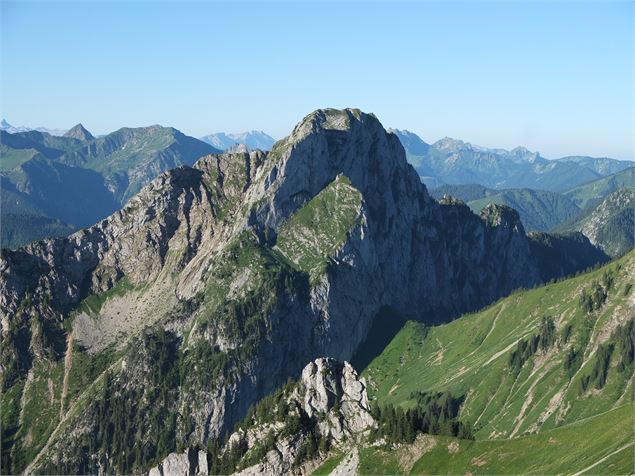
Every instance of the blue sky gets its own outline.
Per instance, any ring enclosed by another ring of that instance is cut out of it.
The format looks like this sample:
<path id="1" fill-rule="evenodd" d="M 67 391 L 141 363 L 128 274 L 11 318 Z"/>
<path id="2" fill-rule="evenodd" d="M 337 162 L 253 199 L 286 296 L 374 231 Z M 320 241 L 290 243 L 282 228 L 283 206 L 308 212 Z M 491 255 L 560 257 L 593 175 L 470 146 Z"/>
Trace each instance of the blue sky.
<path id="1" fill-rule="evenodd" d="M 633 159 L 633 2 L 371 2 L 230 2 L 2 2 L 2 113 L 12 124 L 68 128 L 80 121 L 94 133 L 105 133 L 123 126 L 170 125 L 197 137 L 211 132 L 261 129 L 280 139 L 306 114 L 319 107 L 357 107 L 376 114 L 386 127 L 407 128 L 431 142 L 448 135 L 485 146 L 510 148 L 522 144 L 550 158 L 570 154 L 606 155 L 624 159 Z"/>

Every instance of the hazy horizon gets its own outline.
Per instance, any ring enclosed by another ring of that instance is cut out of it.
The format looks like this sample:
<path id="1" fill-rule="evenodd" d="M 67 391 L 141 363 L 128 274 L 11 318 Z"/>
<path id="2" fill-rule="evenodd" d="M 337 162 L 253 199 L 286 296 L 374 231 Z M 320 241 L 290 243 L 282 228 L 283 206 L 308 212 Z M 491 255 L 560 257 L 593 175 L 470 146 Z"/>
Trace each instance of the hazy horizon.
<path id="1" fill-rule="evenodd" d="M 236 3 L 104 2 L 71 3 L 2 1 L 2 116 L 13 125 L 67 129 L 80 122 L 94 134 L 104 134 L 120 128 L 163 124 L 198 138 L 216 132 L 261 130 L 277 139 L 288 135 L 295 124 L 314 109 L 354 107 L 376 114 L 386 128 L 408 129 L 430 143 L 447 136 L 485 147 L 511 149 L 521 145 L 548 158 L 583 155 L 633 160 L 633 2 L 532 2 L 368 3 L 268 2 Z"/>
<path id="2" fill-rule="evenodd" d="M 213 131 L 207 134 L 200 136 L 192 135 L 175 125 L 163 124 L 146 124 L 148 125 L 130 126 L 121 126 L 121 128 L 130 127 L 148 127 L 156 125 L 164 127 L 172 127 L 188 135 L 201 139 L 206 136 L 217 134 L 239 134 L 247 132 L 262 132 L 270 136 L 277 141 L 287 136 L 277 136 L 270 134 L 265 130 L 250 129 L 250 128 L 238 131 Z M 93 131 L 86 127 L 81 121 L 66 128 L 50 128 L 45 125 L 39 125 L 35 126 L 29 125 L 15 124 L 5 118 L 1 118 L 14 127 L 23 127 L 35 130 L 40 128 L 54 130 L 66 131 L 79 124 L 81 124 L 95 136 L 100 137 L 107 135 L 119 129 L 105 132 Z M 477 147 L 492 149 L 502 149 L 494 144 L 490 145 L 477 144 L 458 137 L 445 136 L 430 140 L 426 140 L 418 133 L 406 128 L 397 128 L 384 124 L 385 130 L 394 129 L 398 129 L 416 134 L 423 140 L 429 144 L 433 144 L 438 141 L 445 138 L 449 138 L 463 141 Z M 566 156 L 553 157 L 544 155 L 541 150 L 528 149 L 532 152 L 537 152 L 545 159 L 555 160 Z M 632 161 L 633 159 L 597 155 L 593 157 L 607 157 L 623 161 Z M 519 144 L 515 146 L 504 149 L 511 150 L 517 147 L 527 147 L 523 144 Z M 587 156 L 590 154 L 576 154 L 583 156 Z M 287 135 L 291 133 L 290 129 Z"/>

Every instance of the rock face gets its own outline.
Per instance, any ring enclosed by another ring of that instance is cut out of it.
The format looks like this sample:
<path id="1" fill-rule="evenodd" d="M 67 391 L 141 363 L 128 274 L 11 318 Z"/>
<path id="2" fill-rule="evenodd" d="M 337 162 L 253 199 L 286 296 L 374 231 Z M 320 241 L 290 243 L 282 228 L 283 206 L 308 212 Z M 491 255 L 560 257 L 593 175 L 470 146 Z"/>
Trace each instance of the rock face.
<path id="1" fill-rule="evenodd" d="M 358 378 L 357 373 L 348 362 L 339 363 L 333 359 L 321 358 L 308 364 L 303 370 L 300 382 L 304 391 L 303 408 L 309 418 L 313 418 L 320 414 L 328 414 L 336 403 L 340 404 L 339 413 L 320 425 L 320 433 L 331 436 L 335 440 L 339 441 L 349 436 L 360 433 L 374 425 L 374 421 L 370 413 L 370 407 L 364 379 Z"/>
<path id="2" fill-rule="evenodd" d="M 75 126 L 69 130 L 63 136 L 83 141 L 90 141 L 96 138 L 80 123 Z"/>
<path id="3" fill-rule="evenodd" d="M 587 236 L 592 243 L 598 246 L 611 256 L 617 256 L 627 253 L 635 244 L 635 236 L 633 232 L 635 225 L 635 189 L 620 189 L 610 194 L 586 215 L 577 221 L 571 228 L 580 232 Z"/>
<path id="4" fill-rule="evenodd" d="M 2 374 L 4 390 L 21 384 L 35 361 L 62 362 L 66 349 L 50 343 L 63 342 L 70 325 L 86 358 L 115 348 L 126 366 L 112 363 L 112 393 L 136 398 L 149 392 L 136 409 L 138 420 L 150 423 L 156 404 L 174 421 L 174 440 L 189 447 L 202 446 L 227 431 L 246 414 L 249 406 L 274 390 L 289 377 L 298 377 L 305 363 L 321 356 L 349 360 L 366 336 L 378 311 L 386 306 L 403 315 L 422 320 L 447 320 L 462 312 L 479 308 L 507 293 L 595 263 L 591 245 L 582 243 L 582 258 L 567 267 L 554 267 L 547 272 L 537 256 L 543 245 L 528 238 L 514 210 L 493 206 L 477 217 L 464 204 L 435 202 L 406 160 L 399 138 L 385 131 L 376 117 L 354 110 L 319 110 L 309 115 L 271 151 L 206 156 L 193 167 L 179 167 L 153 180 L 120 211 L 94 226 L 63 239 L 45 240 L 3 255 L 0 265 L 0 312 L 2 316 Z M 48 444 L 28 469 L 36 468 L 45 455 L 53 472 L 63 466 L 69 473 L 104 460 L 104 456 L 82 456 L 79 438 L 100 438 L 96 399 L 48 441 L 30 442 L 38 450 Z M 329 406 L 329 391 L 345 396 L 343 409 L 365 408 L 358 384 L 347 378 L 314 382 L 315 397 L 304 403 L 307 414 Z M 172 397 L 155 402 L 149 389 L 165 387 Z M 152 370 L 167 355 L 174 355 L 160 369 Z M 152 434 L 137 437 L 150 446 Z M 345 433 L 347 428 L 335 426 L 334 433 Z M 133 469 L 122 461 L 122 472 Z M 352 425 L 363 427 L 363 418 Z"/>
<path id="5" fill-rule="evenodd" d="M 207 476 L 208 472 L 207 459 L 207 454 L 203 451 L 189 450 L 184 453 L 172 453 L 165 458 L 160 464 L 150 469 L 148 476 L 191 476 L 196 475 Z"/>
<path id="6" fill-rule="evenodd" d="M 301 378 L 289 396 L 283 397 L 285 407 L 290 409 L 289 413 L 305 423 L 300 429 L 291 434 L 285 430 L 291 426 L 280 420 L 263 424 L 255 417 L 251 427 L 245 430 L 241 428 L 230 437 L 227 452 L 233 446 L 243 442 L 245 455 L 242 461 L 238 463 L 238 474 L 247 475 L 265 474 L 271 475 L 304 473 L 303 469 L 313 459 L 325 456 L 320 448 L 311 453 L 302 452 L 311 439 L 318 439 L 324 448 L 338 447 L 347 448 L 363 439 L 377 424 L 371 415 L 365 380 L 359 378 L 356 372 L 348 362 L 342 363 L 330 358 L 320 358 L 308 364 L 302 372 Z M 250 455 L 268 438 L 273 442 L 258 462 L 250 465 Z M 275 406 L 271 411 L 279 409 Z M 288 420 L 288 416 L 284 415 L 284 419 Z"/>

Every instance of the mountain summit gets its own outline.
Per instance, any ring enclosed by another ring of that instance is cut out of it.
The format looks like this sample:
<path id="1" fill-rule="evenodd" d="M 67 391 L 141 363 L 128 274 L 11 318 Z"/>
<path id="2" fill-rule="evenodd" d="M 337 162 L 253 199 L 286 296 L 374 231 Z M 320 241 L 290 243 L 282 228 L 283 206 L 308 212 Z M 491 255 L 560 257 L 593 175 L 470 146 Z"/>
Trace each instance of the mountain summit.
<path id="1" fill-rule="evenodd" d="M 96 138 L 86 129 L 84 127 L 81 123 L 79 123 L 64 134 L 64 137 L 74 138 L 83 141 L 90 141 Z"/>

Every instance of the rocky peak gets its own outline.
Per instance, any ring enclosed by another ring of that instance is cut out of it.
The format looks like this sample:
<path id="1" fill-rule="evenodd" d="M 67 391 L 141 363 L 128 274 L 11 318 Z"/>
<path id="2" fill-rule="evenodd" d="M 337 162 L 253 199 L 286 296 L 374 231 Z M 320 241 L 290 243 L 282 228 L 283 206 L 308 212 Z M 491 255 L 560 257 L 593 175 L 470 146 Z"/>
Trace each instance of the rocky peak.
<path id="1" fill-rule="evenodd" d="M 302 405 L 305 411 L 310 418 L 322 413 L 328 413 L 336 404 L 340 405 L 340 411 L 345 425 L 345 429 L 349 432 L 358 432 L 371 425 L 374 421 L 370 415 L 370 407 L 366 390 L 366 383 L 363 378 L 359 378 L 354 368 L 347 362 L 340 362 L 331 358 L 320 358 L 308 364 L 303 370 L 300 382 L 303 388 L 304 394 Z"/>
<path id="2" fill-rule="evenodd" d="M 466 205 L 464 201 L 459 198 L 453 196 L 449 194 L 445 193 L 438 201 L 440 205 L 461 205 L 465 206 Z"/>
<path id="3" fill-rule="evenodd" d="M 64 134 L 64 137 L 72 138 L 83 141 L 88 141 L 96 139 L 81 123 L 79 123 Z"/>
<path id="4" fill-rule="evenodd" d="M 321 456 L 319 452 L 332 447 L 345 448 L 367 437 L 371 429 L 377 425 L 370 412 L 365 380 L 359 377 L 351 365 L 331 358 L 318 358 L 307 365 L 302 372 L 300 379 L 291 390 L 285 387 L 280 396 L 269 397 L 256 406 L 252 414 L 230 437 L 224 451 L 229 452 L 238 447 L 243 448 L 244 459 L 236 465 L 241 470 L 238 474 L 286 474 L 291 471 L 300 472 L 299 465 Z M 252 454 L 260 450 L 260 460 L 255 462 Z M 306 451 L 307 445 L 318 446 L 308 453 L 300 453 Z M 304 422 L 299 425 L 293 422 Z"/>
<path id="5" fill-rule="evenodd" d="M 540 154 L 536 152 L 533 152 L 522 146 L 518 146 L 508 153 L 514 158 L 531 163 L 535 162 L 541 158 Z"/>
<path id="6" fill-rule="evenodd" d="M 424 202 L 431 201 L 413 168 L 407 163 L 404 150 L 397 136 L 386 131 L 375 116 L 353 109 L 338 110 L 326 109 L 315 111 L 304 118 L 294 129 L 290 136 L 278 142 L 270 154 L 270 174 L 259 194 L 265 200 L 257 215 L 266 226 L 276 229 L 296 210 L 321 191 L 340 174 L 346 176 L 355 188 L 365 196 L 371 213 L 388 221 L 393 213 L 400 213 L 394 204 L 407 194 L 419 195 Z"/>
<path id="7" fill-rule="evenodd" d="M 480 216 L 489 226 L 507 228 L 516 231 L 524 231 L 518 212 L 514 209 L 505 205 L 490 203 L 481 211 Z"/>
<path id="8" fill-rule="evenodd" d="M 234 153 L 249 153 L 251 149 L 246 145 L 243 143 L 238 143 L 234 145 L 227 149 L 227 152 Z"/>
<path id="9" fill-rule="evenodd" d="M 307 364 L 302 372 L 300 380 L 291 386 L 287 385 L 255 406 L 250 414 L 229 437 L 224 448 L 212 458 L 223 458 L 240 450 L 240 459 L 231 462 L 236 474 L 251 475 L 305 474 L 302 467 L 305 463 L 311 466 L 311 460 L 325 457 L 329 448 L 336 447 L 343 449 L 362 441 L 377 424 L 371 414 L 365 382 L 348 362 L 341 362 L 331 358 L 319 358 Z M 190 449 L 184 453 L 172 453 L 149 472 L 149 476 L 183 476 L 207 474 L 208 467 L 205 452 Z M 210 470 L 217 468 L 212 459 Z M 307 446 L 314 448 L 308 453 Z"/>
<path id="10" fill-rule="evenodd" d="M 481 210 L 481 219 L 485 220 L 486 223 L 491 226 L 500 226 L 512 228 L 520 224 L 520 216 L 516 210 L 506 205 L 500 205 L 495 203 L 491 203 Z"/>
<path id="11" fill-rule="evenodd" d="M 432 147 L 449 152 L 456 152 L 461 149 L 472 146 L 470 144 L 463 141 L 446 136 L 432 144 Z"/>

